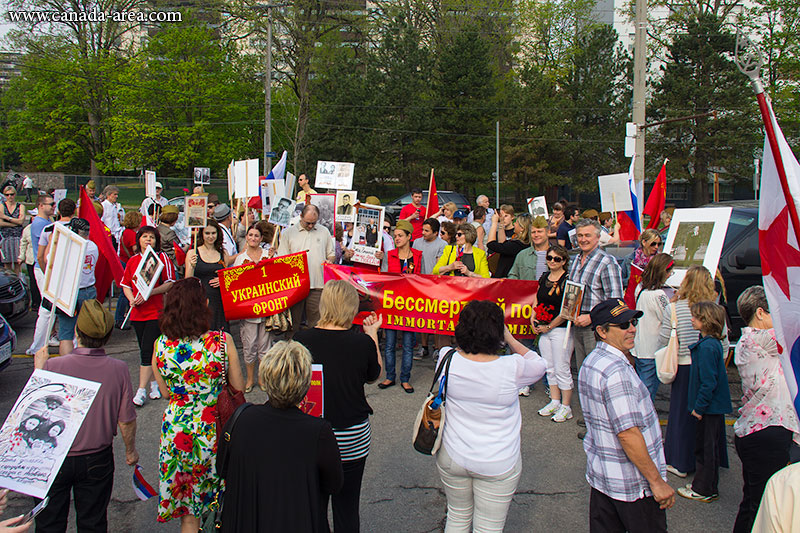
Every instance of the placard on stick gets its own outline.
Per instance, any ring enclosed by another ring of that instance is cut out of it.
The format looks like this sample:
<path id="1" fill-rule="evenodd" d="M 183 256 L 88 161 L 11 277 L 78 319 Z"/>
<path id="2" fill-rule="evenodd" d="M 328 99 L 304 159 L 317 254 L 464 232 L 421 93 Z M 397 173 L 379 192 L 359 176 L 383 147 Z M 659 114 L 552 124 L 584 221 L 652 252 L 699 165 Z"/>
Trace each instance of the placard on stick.
<path id="1" fill-rule="evenodd" d="M 145 179 L 145 190 L 146 196 L 153 198 L 156 196 L 156 185 L 155 187 L 156 179 L 156 171 L 144 171 Z"/>
<path id="2" fill-rule="evenodd" d="M 629 211 L 633 209 L 629 180 L 629 176 L 626 172 L 617 174 L 598 176 L 598 183 L 600 194 L 602 211 L 613 212 L 613 213 Z"/>
<path id="3" fill-rule="evenodd" d="M 719 207 L 715 208 L 675 209 L 664 247 L 664 252 L 672 256 L 675 264 L 672 273 L 665 283 L 672 287 L 676 287 L 680 285 L 687 270 L 694 265 L 703 265 L 712 275 L 716 272 L 732 211 L 732 207 Z"/>
<path id="4" fill-rule="evenodd" d="M 61 224 L 55 224 L 45 271 L 42 295 L 69 316 L 74 316 L 81 273 L 85 259 L 87 241 Z"/>
<path id="5" fill-rule="evenodd" d="M 184 214 L 185 226 L 188 228 L 204 228 L 207 224 L 207 208 L 208 196 L 187 196 L 185 199 Z"/>
<path id="6" fill-rule="evenodd" d="M 352 189 L 354 170 L 354 163 L 342 162 L 318 161 L 317 166 L 315 182 L 315 188 L 342 189 Z"/>
<path id="7" fill-rule="evenodd" d="M 545 196 L 540 196 L 536 197 L 527 199 L 528 210 L 530 215 L 534 217 L 541 216 L 548 218 L 547 202 Z"/>
<path id="8" fill-rule="evenodd" d="M 158 254 L 148 245 L 142 255 L 142 258 L 133 276 L 133 280 L 138 292 L 144 300 L 149 299 L 152 291 L 158 281 L 164 266 Z"/>
<path id="9" fill-rule="evenodd" d="M 199 185 L 209 185 L 211 179 L 210 172 L 210 168 L 206 167 L 194 167 L 194 184 Z"/>

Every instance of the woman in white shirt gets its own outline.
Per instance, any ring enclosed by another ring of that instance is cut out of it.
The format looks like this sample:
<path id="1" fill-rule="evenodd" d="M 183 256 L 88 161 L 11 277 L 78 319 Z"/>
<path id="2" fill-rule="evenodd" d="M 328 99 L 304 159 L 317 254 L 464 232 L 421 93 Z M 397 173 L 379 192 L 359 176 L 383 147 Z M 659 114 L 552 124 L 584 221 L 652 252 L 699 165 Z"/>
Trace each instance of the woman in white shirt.
<path id="1" fill-rule="evenodd" d="M 674 262 L 671 256 L 660 252 L 650 260 L 644 271 L 636 293 L 636 309 L 644 313 L 640 319 L 636 330 L 635 343 L 632 353 L 637 359 L 636 364 L 636 371 L 650 393 L 651 398 L 654 403 L 660 383 L 656 371 L 655 352 L 666 345 L 660 337 L 661 327 L 670 327 L 671 321 L 671 309 L 669 299 L 664 286 L 671 273 L 674 266 Z"/>
<path id="2" fill-rule="evenodd" d="M 445 533 L 477 531 L 502 531 L 509 506 L 521 474 L 520 432 L 521 420 L 518 391 L 521 387 L 539 381 L 546 371 L 546 362 L 536 353 L 529 350 L 513 337 L 505 326 L 503 312 L 495 303 L 488 301 L 471 301 L 461 312 L 454 336 L 459 348 L 452 351 L 447 384 L 446 409 L 447 416 L 443 431 L 442 445 L 437 454 L 437 466 L 443 483 L 448 505 Z M 504 340 L 513 353 L 507 356 L 498 356 Z M 451 349 L 446 347 L 441 350 L 440 364 L 445 364 Z"/>

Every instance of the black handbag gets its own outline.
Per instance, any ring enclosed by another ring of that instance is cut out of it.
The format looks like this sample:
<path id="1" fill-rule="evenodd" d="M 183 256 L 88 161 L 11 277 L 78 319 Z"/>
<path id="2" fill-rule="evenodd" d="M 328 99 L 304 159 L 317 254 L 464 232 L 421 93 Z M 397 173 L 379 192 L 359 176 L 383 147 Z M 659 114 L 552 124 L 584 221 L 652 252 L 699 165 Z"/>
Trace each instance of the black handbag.
<path id="1" fill-rule="evenodd" d="M 452 357 L 456 350 L 452 348 L 443 358 L 437 369 L 428 394 L 416 418 L 412 438 L 413 447 L 419 452 L 426 455 L 435 455 L 440 447 L 445 416 L 444 406 L 446 399 L 447 383 Z M 441 372 L 444 371 L 444 375 L 440 381 Z"/>

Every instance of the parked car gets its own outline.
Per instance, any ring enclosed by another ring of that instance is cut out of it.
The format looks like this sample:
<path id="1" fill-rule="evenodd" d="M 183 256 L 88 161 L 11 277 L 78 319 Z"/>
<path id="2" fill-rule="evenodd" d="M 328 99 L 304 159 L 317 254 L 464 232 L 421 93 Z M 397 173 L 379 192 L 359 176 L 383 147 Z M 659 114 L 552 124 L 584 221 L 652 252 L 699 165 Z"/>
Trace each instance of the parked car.
<path id="1" fill-rule="evenodd" d="M 731 201 L 708 204 L 700 207 L 731 207 L 732 211 L 718 267 L 725 285 L 726 307 L 730 321 L 730 340 L 737 340 L 741 333 L 741 328 L 745 325 L 737 310 L 736 301 L 741 293 L 747 288 L 753 285 L 762 285 L 763 281 L 758 243 L 758 202 L 754 200 Z M 605 247 L 606 251 L 618 260 L 623 269 L 623 282 L 626 287 L 629 273 L 628 266 L 639 241 L 624 241 L 617 244 Z"/>
<path id="2" fill-rule="evenodd" d="M 448 202 L 454 202 L 458 208 L 469 212 L 471 209 L 469 202 L 463 194 L 450 191 L 437 191 L 438 198 L 440 206 Z M 384 204 L 386 214 L 391 214 L 396 221 L 400 211 L 406 205 L 411 203 L 411 193 L 409 192 L 390 202 Z M 423 206 L 427 205 L 428 197 L 428 190 L 424 190 L 422 204 Z"/>
<path id="3" fill-rule="evenodd" d="M 16 349 L 16 344 L 17 340 L 15 331 L 11 327 L 7 320 L 0 314 L 0 370 L 1 370 L 10 364 L 13 351 Z"/>
<path id="4" fill-rule="evenodd" d="M 0 270 L 0 314 L 12 322 L 25 315 L 29 309 L 30 299 L 29 291 L 25 281 L 16 275 L 14 272 L 6 270 Z"/>

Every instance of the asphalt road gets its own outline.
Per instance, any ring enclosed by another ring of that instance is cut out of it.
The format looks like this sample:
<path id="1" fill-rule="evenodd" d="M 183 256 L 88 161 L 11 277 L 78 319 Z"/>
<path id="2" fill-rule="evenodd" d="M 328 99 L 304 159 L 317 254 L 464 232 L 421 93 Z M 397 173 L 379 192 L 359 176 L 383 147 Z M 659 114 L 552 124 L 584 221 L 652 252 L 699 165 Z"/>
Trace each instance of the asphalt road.
<path id="1" fill-rule="evenodd" d="M 406 395 L 399 386 L 380 391 L 374 384 L 367 386 L 367 398 L 374 410 L 372 447 L 366 468 L 361 497 L 362 532 L 430 532 L 442 530 L 446 514 L 446 501 L 433 459 L 415 452 L 410 441 L 413 420 L 433 376 L 432 361 L 415 362 L 411 380 L 418 392 Z M 559 425 L 537 415 L 537 410 L 547 403 L 542 384 L 537 384 L 530 397 L 520 399 L 523 417 L 522 437 L 523 471 L 521 480 L 508 515 L 506 532 L 551 531 L 578 532 L 588 530 L 589 487 L 584 477 L 585 456 L 574 419 Z M 720 470 L 720 500 L 709 504 L 677 498 L 676 506 L 668 512 L 668 525 L 673 532 L 731 532 L 741 495 L 741 467 L 733 447 L 733 429 L 729 424 L 726 428 L 731 469 Z M 163 524 L 156 522 L 156 497 L 144 503 L 137 499 L 131 487 L 132 469 L 125 464 L 123 444 L 118 436 L 114 443 L 116 462 L 115 482 L 109 511 L 110 531 L 117 533 L 134 532 L 179 532 L 179 520 Z M 137 447 L 146 479 L 157 489 L 159 427 L 166 400 L 150 401 L 138 411 Z M 32 371 L 32 359 L 15 355 L 11 365 L 0 373 L 0 419 L 4 420 Z M 116 329 L 107 348 L 108 353 L 128 363 L 134 384 L 138 379 L 138 351 L 133 331 L 121 332 Z M 35 314 L 15 325 L 19 340 L 15 354 L 24 354 L 32 339 Z M 27 512 L 33 505 L 33 498 L 14 494 L 2 519 Z M 666 419 L 669 387 L 662 385 L 657 404 L 662 419 Z M 729 370 L 735 406 L 740 397 L 736 369 Z M 265 395 L 258 390 L 248 395 L 248 401 L 264 402 Z M 669 475 L 669 482 L 675 489 L 688 481 Z M 577 396 L 572 402 L 577 419 L 580 412 Z M 75 531 L 73 510 L 68 531 Z"/>

